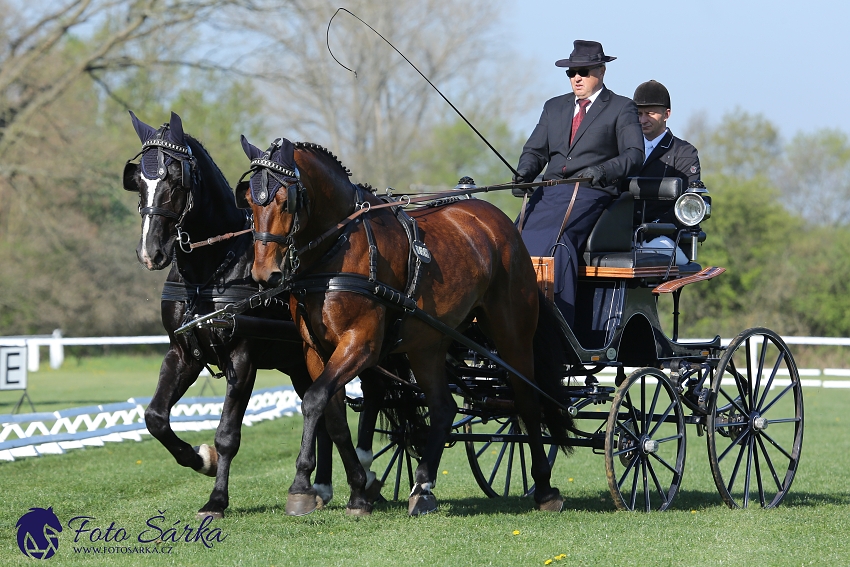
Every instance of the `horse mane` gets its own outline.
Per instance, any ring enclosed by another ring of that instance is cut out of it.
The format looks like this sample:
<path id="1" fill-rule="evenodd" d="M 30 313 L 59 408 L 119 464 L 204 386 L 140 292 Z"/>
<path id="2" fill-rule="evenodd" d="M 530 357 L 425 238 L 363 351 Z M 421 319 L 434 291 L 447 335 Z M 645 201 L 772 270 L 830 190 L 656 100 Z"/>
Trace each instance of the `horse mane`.
<path id="1" fill-rule="evenodd" d="M 311 150 L 321 153 L 330 158 L 343 170 L 347 177 L 351 177 L 352 173 L 345 165 L 343 165 L 339 158 L 328 149 L 318 144 L 305 142 L 295 142 L 294 145 L 296 149 Z"/>
<path id="2" fill-rule="evenodd" d="M 228 192 L 232 192 L 232 189 L 226 178 L 201 142 L 188 134 L 184 134 L 185 139 L 190 147 L 200 169 L 201 176 L 208 181 L 216 184 L 225 188 Z"/>

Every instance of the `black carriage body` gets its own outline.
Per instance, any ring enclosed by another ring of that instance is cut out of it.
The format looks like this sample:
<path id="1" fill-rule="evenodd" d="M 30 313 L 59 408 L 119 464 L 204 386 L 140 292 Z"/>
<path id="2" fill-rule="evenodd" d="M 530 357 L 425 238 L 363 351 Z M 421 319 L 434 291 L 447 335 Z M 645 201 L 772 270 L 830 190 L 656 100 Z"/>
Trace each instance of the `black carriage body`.
<path id="1" fill-rule="evenodd" d="M 763 328 L 746 331 L 725 348 L 719 336 L 702 343 L 678 342 L 678 298 L 686 282 L 710 279 L 724 270 L 704 271 L 695 261 L 696 243 L 706 239 L 699 226 L 647 226 L 641 214 L 646 200 L 660 198 L 674 202 L 683 189 L 660 180 L 638 181 L 605 211 L 589 238 L 579 275 L 574 328 L 562 321 L 563 331 L 571 346 L 572 365 L 564 369 L 563 388 L 558 401 L 578 422 L 570 444 L 604 454 L 609 487 L 616 506 L 621 509 L 667 510 L 681 485 L 685 456 L 685 424 L 696 426 L 700 435 L 707 433 L 711 470 L 723 500 L 731 507 L 745 507 L 755 499 L 764 507 L 777 506 L 790 488 L 799 460 L 802 437 L 802 397 L 799 378 L 791 353 L 776 334 Z M 461 403 L 450 443 L 464 443 L 474 477 L 486 495 L 493 497 L 515 493 L 530 494 L 534 489 L 527 471 L 526 437 L 517 418 L 504 366 L 456 342 L 445 365 Z M 689 248 L 691 262 L 677 267 L 670 255 L 638 250 L 637 241 L 645 234 L 669 234 L 683 250 Z M 405 446 L 410 446 L 408 425 L 403 423 L 388 431 L 393 458 L 383 474 L 396 470 L 395 499 L 398 495 Z M 657 297 L 663 283 L 674 298 L 673 339 L 664 333 L 659 317 Z M 769 419 L 760 415 L 765 410 L 785 412 L 773 419 L 774 429 L 784 428 L 778 442 L 767 434 Z M 612 367 L 617 369 L 616 386 L 601 385 L 595 375 Z M 464 334 L 483 346 L 489 343 L 474 324 Z M 775 397 L 766 393 L 775 389 L 780 369 L 790 377 Z M 558 448 L 551 443 L 548 455 L 553 464 Z M 406 457 L 409 476 L 411 469 L 409 450 Z M 625 367 L 638 369 L 626 377 Z M 709 207 L 711 199 L 699 192 Z M 784 409 L 773 410 L 778 400 Z"/>

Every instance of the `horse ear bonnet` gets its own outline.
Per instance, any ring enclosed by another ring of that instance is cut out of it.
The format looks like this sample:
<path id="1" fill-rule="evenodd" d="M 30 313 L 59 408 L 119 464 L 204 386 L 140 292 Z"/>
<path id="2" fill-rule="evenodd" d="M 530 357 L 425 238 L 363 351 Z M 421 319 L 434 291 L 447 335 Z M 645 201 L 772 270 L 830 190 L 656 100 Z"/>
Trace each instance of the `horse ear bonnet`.
<path id="1" fill-rule="evenodd" d="M 250 180 L 251 197 L 254 203 L 261 206 L 265 206 L 273 200 L 278 190 L 289 180 L 296 180 L 296 166 L 294 158 L 294 143 L 284 138 L 279 138 L 273 141 L 270 147 L 264 152 L 260 153 L 258 149 L 247 142 L 243 137 L 243 148 L 252 162 L 253 171 Z M 291 194 L 286 195 L 289 212 L 293 212 L 297 206 L 297 191 L 295 191 L 296 198 L 290 200 Z M 259 164 L 256 168 L 254 161 L 264 161 L 271 162 L 271 166 Z"/>
<path id="2" fill-rule="evenodd" d="M 157 130 L 139 120 L 134 114 L 130 112 L 136 132 L 143 143 L 157 137 L 178 146 L 189 148 L 185 140 L 180 117 L 172 112 L 170 123 L 164 124 Z M 140 164 L 142 173 L 144 177 L 151 180 L 164 178 L 168 167 L 174 159 L 167 152 L 163 152 L 159 147 L 151 146 L 143 151 Z M 181 185 L 186 188 L 191 188 L 192 178 L 191 164 L 189 160 L 181 160 L 182 169 Z"/>

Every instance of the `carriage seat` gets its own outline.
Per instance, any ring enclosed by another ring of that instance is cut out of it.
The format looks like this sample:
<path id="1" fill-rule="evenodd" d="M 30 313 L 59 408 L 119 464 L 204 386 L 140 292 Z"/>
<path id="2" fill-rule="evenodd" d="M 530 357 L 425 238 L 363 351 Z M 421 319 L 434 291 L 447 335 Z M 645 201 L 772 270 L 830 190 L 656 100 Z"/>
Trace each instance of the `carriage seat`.
<path id="1" fill-rule="evenodd" d="M 586 266 L 601 267 L 632 268 L 640 267 L 663 266 L 669 264 L 670 257 L 664 254 L 638 251 L 636 255 L 633 247 L 634 229 L 632 223 L 634 212 L 634 196 L 630 193 L 624 193 L 605 209 L 587 239 L 583 256 Z M 670 225 L 674 232 L 676 226 Z"/>
<path id="2" fill-rule="evenodd" d="M 674 202 L 682 192 L 682 181 L 678 178 L 632 178 L 629 184 L 629 191 L 622 194 L 605 209 L 588 237 L 583 254 L 583 259 L 586 266 L 598 268 L 642 268 L 667 267 L 670 263 L 670 255 L 647 249 L 635 249 L 634 241 L 637 234 L 648 235 L 667 235 L 674 239 L 677 229 L 676 225 L 669 223 L 635 222 L 635 210 L 640 206 L 636 201 L 662 200 Z M 701 271 L 701 266 L 695 262 L 690 262 L 684 266 L 679 266 L 678 273 L 695 273 Z M 689 247 L 693 237 L 686 233 L 680 239 L 680 245 Z M 701 232 L 697 237 L 700 242 L 705 239 L 705 233 Z"/>

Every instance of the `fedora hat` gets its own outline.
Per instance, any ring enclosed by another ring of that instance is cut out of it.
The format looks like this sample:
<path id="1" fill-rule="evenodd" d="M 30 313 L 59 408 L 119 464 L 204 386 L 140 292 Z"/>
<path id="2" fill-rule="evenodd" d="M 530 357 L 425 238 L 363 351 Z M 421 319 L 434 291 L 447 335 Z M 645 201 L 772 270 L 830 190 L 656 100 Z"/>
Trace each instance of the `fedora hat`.
<path id="1" fill-rule="evenodd" d="M 593 41 L 579 40 L 574 40 L 574 48 L 569 58 L 556 61 L 555 65 L 558 67 L 591 67 L 600 65 L 615 60 L 617 57 L 605 56 L 601 43 Z"/>
<path id="2" fill-rule="evenodd" d="M 637 106 L 661 106 L 665 108 L 671 108 L 670 101 L 670 96 L 668 91 L 664 85 L 659 82 L 654 80 L 650 80 L 638 86 L 635 91 L 633 99 Z"/>

